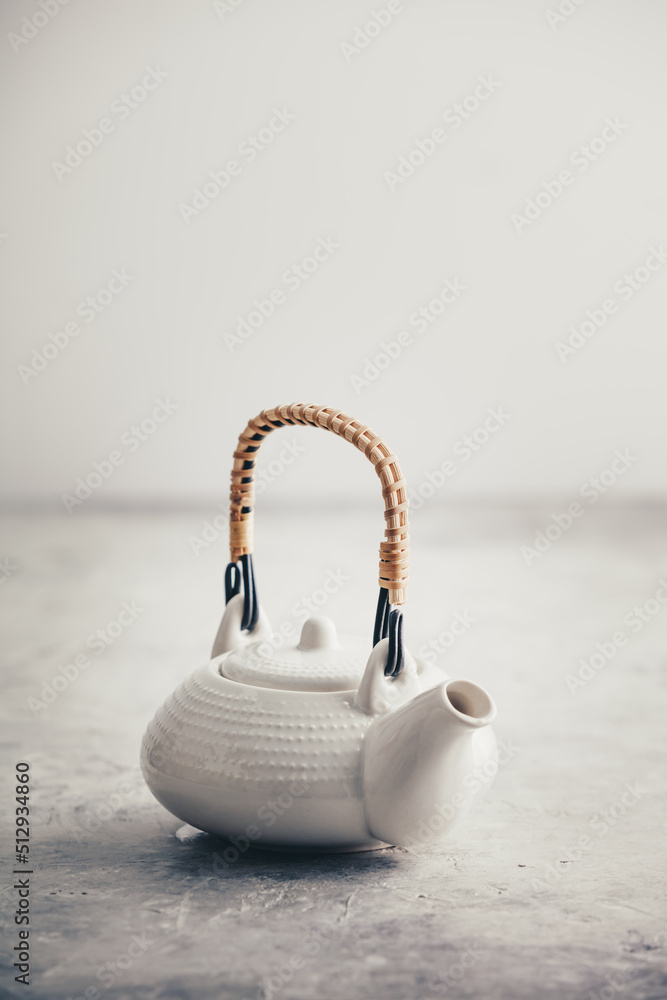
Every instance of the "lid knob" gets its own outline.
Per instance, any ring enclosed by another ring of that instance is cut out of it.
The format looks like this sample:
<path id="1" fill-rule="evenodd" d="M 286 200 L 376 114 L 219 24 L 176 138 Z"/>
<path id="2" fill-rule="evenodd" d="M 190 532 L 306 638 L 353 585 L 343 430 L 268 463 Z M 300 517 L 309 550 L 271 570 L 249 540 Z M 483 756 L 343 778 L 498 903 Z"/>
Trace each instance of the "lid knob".
<path id="1" fill-rule="evenodd" d="M 328 649 L 336 649 L 340 648 L 334 623 L 330 618 L 323 616 L 313 616 L 306 620 L 302 628 L 300 639 L 297 648 L 301 650 Z"/>

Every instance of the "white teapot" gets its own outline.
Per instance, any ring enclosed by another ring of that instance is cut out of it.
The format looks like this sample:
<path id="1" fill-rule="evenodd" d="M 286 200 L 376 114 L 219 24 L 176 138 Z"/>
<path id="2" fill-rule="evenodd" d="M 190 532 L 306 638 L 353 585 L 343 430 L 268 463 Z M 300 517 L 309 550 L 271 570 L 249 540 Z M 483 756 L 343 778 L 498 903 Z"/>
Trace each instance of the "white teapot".
<path id="1" fill-rule="evenodd" d="M 234 457 L 230 509 L 231 560 L 225 576 L 227 604 L 209 661 L 183 682 L 158 711 L 144 735 L 141 761 L 144 778 L 156 798 L 177 817 L 204 831 L 231 838 L 237 846 L 330 851 L 369 850 L 389 845 L 416 846 L 439 840 L 466 814 L 474 797 L 489 780 L 487 764 L 495 757 L 495 739 L 489 726 L 496 709 L 487 691 L 472 682 L 446 680 L 440 671 L 413 658 L 403 644 L 401 611 L 407 583 L 408 527 L 406 487 L 397 460 L 380 437 L 358 421 L 331 407 L 292 403 L 261 412 L 242 432 Z M 350 441 L 371 460 L 382 482 L 386 524 L 385 539 L 380 546 L 380 591 L 373 643 L 337 635 L 333 622 L 321 616 L 308 618 L 295 647 L 275 649 L 267 617 L 257 603 L 252 561 L 253 468 L 255 455 L 267 433 L 286 424 L 305 424 L 329 430 Z"/>

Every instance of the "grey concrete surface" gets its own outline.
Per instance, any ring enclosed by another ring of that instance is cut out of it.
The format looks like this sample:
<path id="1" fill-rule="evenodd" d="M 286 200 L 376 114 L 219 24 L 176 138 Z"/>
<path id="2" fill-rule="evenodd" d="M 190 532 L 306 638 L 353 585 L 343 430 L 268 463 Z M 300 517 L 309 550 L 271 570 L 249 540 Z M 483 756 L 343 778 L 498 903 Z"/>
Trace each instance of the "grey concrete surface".
<path id="1" fill-rule="evenodd" d="M 2 996 L 62 1000 L 79 997 L 115 1000 L 416 1000 L 438 998 L 658 1000 L 667 996 L 667 908 L 665 904 L 665 755 L 667 607 L 654 597 L 667 573 L 667 521 L 664 508 L 592 508 L 529 567 L 521 553 L 557 509 L 445 507 L 431 503 L 413 514 L 413 552 L 406 638 L 415 649 L 444 633 L 457 613 L 476 619 L 437 660 L 449 672 L 485 683 L 498 703 L 498 737 L 517 749 L 466 824 L 438 849 L 313 856 L 229 851 L 230 844 L 206 836 L 178 839 L 179 822 L 153 801 L 137 774 L 138 747 L 145 724 L 164 697 L 207 656 L 222 610 L 222 576 L 227 555 L 224 531 L 195 554 L 192 544 L 216 512 L 95 513 L 84 509 L 71 517 L 4 516 L 0 552 L 9 560 L 0 590 L 5 641 L 2 724 L 4 794 L 11 791 L 13 763 L 29 760 L 32 774 L 32 986 L 15 985 L 9 955 L 15 942 L 12 837 L 4 837 Z M 347 632 L 369 634 L 374 609 L 379 510 L 330 511 L 326 521 L 305 512 L 267 508 L 257 522 L 256 562 L 260 597 L 275 626 L 293 618 L 293 605 L 316 592 L 330 569 L 350 577 L 322 608 Z M 566 680 L 619 630 L 628 641 L 572 692 Z M 100 651 L 86 642 L 116 617 L 123 602 L 135 603 L 135 621 Z M 90 662 L 58 692 L 47 686 L 82 652 Z"/>

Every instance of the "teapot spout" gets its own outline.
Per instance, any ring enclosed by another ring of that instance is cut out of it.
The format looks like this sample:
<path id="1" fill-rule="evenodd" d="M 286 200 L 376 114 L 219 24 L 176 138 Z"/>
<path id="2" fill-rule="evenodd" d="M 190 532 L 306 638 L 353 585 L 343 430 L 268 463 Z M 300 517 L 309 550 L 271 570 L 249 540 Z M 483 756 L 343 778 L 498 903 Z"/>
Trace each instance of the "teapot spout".
<path id="1" fill-rule="evenodd" d="M 488 727 L 496 715 L 495 705 L 486 691 L 471 681 L 447 681 L 419 695 L 395 711 L 376 719 L 367 734 L 364 765 L 366 819 L 369 830 L 375 838 L 394 845 L 410 847 L 428 844 L 441 839 L 465 816 L 477 792 L 481 790 L 485 779 L 480 780 L 480 769 L 495 751 L 495 741 Z"/>

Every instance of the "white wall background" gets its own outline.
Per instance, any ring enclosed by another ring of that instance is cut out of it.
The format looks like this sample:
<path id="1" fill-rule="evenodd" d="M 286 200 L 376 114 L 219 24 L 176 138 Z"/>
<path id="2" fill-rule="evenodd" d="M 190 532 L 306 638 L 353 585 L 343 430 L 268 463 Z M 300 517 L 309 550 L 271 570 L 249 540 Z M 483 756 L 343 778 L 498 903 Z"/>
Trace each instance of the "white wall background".
<path id="1" fill-rule="evenodd" d="M 667 246 L 665 4 L 655 0 L 586 0 L 554 27 L 546 18 L 558 0 L 406 0 L 390 25 L 348 62 L 340 47 L 385 1 L 241 0 L 235 10 L 203 0 L 70 0 L 24 45 L 8 37 L 41 10 L 37 2 L 9 0 L 2 7 L 3 200 L 0 217 L 4 333 L 2 490 L 6 499 L 42 499 L 62 511 L 61 496 L 117 446 L 125 429 L 150 414 L 157 396 L 177 402 L 178 411 L 98 489 L 89 504 L 224 499 L 235 436 L 260 408 L 294 399 L 330 403 L 364 419 L 389 440 L 415 486 L 499 403 L 512 415 L 506 426 L 447 483 L 447 497 L 569 496 L 610 462 L 617 448 L 631 448 L 638 459 L 612 492 L 615 499 L 665 494 L 667 465 L 664 460 L 667 264 L 625 303 L 613 291 L 614 282 L 643 263 L 651 246 Z M 373 494 L 378 486 L 353 449 L 303 429 L 267 444 L 266 460 L 298 432 L 309 453 L 274 486 L 275 496 Z M 341 243 L 335 254 L 239 349 L 230 354 L 222 336 L 328 233 Z M 467 284 L 467 292 L 372 384 L 357 393 L 350 381 L 449 276 Z M 287 107 L 296 118 L 198 217 L 185 224 L 178 206 L 271 118 L 273 106 Z M 405 183 L 392 193 L 384 175 L 489 73 L 501 86 Z M 75 339 L 26 385 L 19 368 L 76 314 L 77 304 L 106 285 L 112 270 L 126 268 L 134 282 Z M 566 363 L 553 346 L 611 295 L 621 304 L 617 314 Z M 519 235 L 510 216 L 568 165 L 576 181 Z M 105 116 L 114 119 L 115 130 L 61 181 L 51 165 Z M 584 173 L 568 164 L 571 152 L 599 135 L 608 116 L 628 126 Z M 139 82 L 150 65 L 169 75 L 124 121 L 110 111 L 113 100 Z"/>

